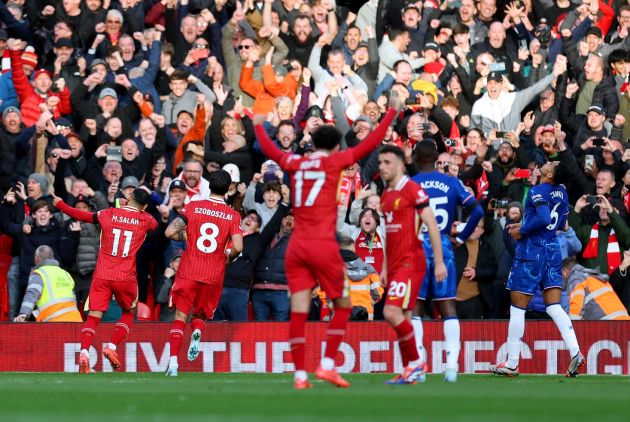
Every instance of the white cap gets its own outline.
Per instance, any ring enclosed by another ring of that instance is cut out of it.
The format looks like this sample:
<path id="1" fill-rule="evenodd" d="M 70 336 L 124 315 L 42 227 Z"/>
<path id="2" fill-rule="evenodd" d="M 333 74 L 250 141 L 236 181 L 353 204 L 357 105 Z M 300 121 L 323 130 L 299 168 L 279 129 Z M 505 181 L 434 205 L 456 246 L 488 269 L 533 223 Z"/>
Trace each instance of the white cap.
<path id="1" fill-rule="evenodd" d="M 239 183 L 240 181 L 240 171 L 236 164 L 231 163 L 227 163 L 229 164 L 224 165 L 222 169 L 229 173 L 231 177 L 232 182 Z"/>

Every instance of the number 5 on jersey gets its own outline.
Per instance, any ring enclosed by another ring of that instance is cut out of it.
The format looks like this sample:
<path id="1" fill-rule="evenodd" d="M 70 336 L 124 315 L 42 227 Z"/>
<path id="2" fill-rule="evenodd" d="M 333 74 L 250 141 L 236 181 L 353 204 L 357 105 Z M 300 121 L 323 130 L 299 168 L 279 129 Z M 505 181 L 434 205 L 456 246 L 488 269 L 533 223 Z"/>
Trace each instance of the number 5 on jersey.
<path id="1" fill-rule="evenodd" d="M 429 204 L 435 216 L 439 231 L 443 231 L 446 227 L 448 223 L 449 216 L 447 210 L 443 208 L 440 208 L 440 205 L 447 204 L 449 199 L 446 197 L 439 197 L 437 198 L 430 198 Z M 422 232 L 427 232 L 428 230 L 425 224 L 423 222 L 421 229 Z"/>
<path id="2" fill-rule="evenodd" d="M 325 181 L 326 175 L 325 171 L 309 171 L 299 170 L 294 175 L 295 184 L 294 205 L 296 207 L 300 207 L 302 206 L 309 207 L 313 205 Z M 304 203 L 302 205 L 303 186 L 305 181 L 314 181 L 314 182 L 308 194 Z"/>

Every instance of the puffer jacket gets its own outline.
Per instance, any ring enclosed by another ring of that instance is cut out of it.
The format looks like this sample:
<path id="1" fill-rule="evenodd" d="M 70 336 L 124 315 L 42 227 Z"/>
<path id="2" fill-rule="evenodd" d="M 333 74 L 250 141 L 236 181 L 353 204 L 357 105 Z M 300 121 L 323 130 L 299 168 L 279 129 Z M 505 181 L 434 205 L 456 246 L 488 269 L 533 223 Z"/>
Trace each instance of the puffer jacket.
<path id="1" fill-rule="evenodd" d="M 95 224 L 82 222 L 80 222 L 81 228 L 75 264 L 76 272 L 83 276 L 91 273 L 94 271 L 100 247 L 100 226 Z"/>

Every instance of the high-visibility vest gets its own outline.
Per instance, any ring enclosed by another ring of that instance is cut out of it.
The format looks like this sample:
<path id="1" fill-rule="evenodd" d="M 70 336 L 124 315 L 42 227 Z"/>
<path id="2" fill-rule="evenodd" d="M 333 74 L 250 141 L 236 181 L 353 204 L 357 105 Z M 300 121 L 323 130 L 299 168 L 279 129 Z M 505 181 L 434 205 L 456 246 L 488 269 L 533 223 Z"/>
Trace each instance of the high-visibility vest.
<path id="1" fill-rule="evenodd" d="M 378 290 L 382 297 L 383 290 L 380 284 L 378 275 L 374 273 L 370 273 L 368 276 L 361 280 L 356 281 L 352 280 L 350 282 L 350 300 L 353 307 L 358 306 L 364 307 L 367 311 L 369 320 L 373 320 L 374 314 L 374 301 L 371 295 L 371 290 L 373 289 Z"/>
<path id="2" fill-rule="evenodd" d="M 630 318 L 626 309 L 623 304 L 614 291 L 610 284 L 591 276 L 575 286 L 570 295 L 570 310 L 569 314 L 572 319 L 599 320 L 629 320 Z"/>
<path id="3" fill-rule="evenodd" d="M 71 276 L 64 270 L 57 266 L 45 265 L 33 271 L 41 277 L 43 284 L 43 288 L 40 296 L 37 302 L 37 307 L 39 312 L 36 318 L 37 322 L 81 322 L 82 319 L 76 305 L 76 300 L 74 292 L 74 282 Z"/>

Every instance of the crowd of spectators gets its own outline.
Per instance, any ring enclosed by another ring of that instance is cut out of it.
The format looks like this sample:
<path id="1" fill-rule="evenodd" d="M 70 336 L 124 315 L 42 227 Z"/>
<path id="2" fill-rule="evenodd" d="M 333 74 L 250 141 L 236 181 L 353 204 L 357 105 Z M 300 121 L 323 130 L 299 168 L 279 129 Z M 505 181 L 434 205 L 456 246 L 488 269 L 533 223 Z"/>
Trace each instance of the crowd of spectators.
<path id="1" fill-rule="evenodd" d="M 630 308 L 630 155 L 630 89 L 630 0 L 424 0 L 336 0 L 84 0 L 1 0 L 0 5 L 0 110 L 2 117 L 0 127 L 0 231 L 13 239 L 12 260 L 7 274 L 12 318 L 20 309 L 37 248 L 45 244 L 75 280 L 77 301 L 85 302 L 99 249 L 99 226 L 63 218 L 52 205 L 52 192 L 77 208 L 94 211 L 122 205 L 136 186 L 144 185 L 154 193 L 148 211 L 163 223 L 146 241 L 138 256 L 139 301 L 162 306 L 154 318 L 169 320 L 168 296 L 185 243 L 166 239 L 162 231 L 187 202 L 208 196 L 207 174 L 223 167 L 234 181 L 226 202 L 243 213 L 244 252 L 227 267 L 223 297 L 214 319 L 287 320 L 288 295 L 283 257 L 293 228 L 288 177 L 261 152 L 253 130 L 254 114 L 266 115 L 265 128 L 282 150 L 307 155 L 314 149 L 309 136 L 320 125 L 333 124 L 344 134 L 341 149 L 360 143 L 378 123 L 392 94 L 407 103 L 382 142 L 403 148 L 411 176 L 415 173 L 414 143 L 433 139 L 441 153 L 435 169 L 459 178 L 482 204 L 486 215 L 466 244 L 456 248 L 458 279 L 467 278 L 466 291 L 458 291 L 458 301 L 481 300 L 484 310 L 473 318 L 507 318 L 508 299 L 504 288 L 515 246 L 503 227 L 522 218 L 524 198 L 539 176 L 538 168 L 550 160 L 565 161 L 571 170 L 569 225 L 560 233 L 566 256 L 578 258 L 566 291 L 566 308 L 574 318 L 585 318 L 575 301 L 584 300 L 584 290 L 572 291 L 588 274 L 611 288 L 625 308 Z M 356 282 L 354 319 L 381 319 L 379 279 L 386 239 L 379 197 L 383 189 L 375 153 L 340 174 L 338 230 L 351 284 Z M 314 291 L 312 320 L 326 317 L 325 296 Z M 468 253 L 470 242 L 478 244 L 475 264 Z M 532 316 L 540 315 L 535 300 L 530 309 Z M 467 220 L 462 210 L 455 220 Z"/>

